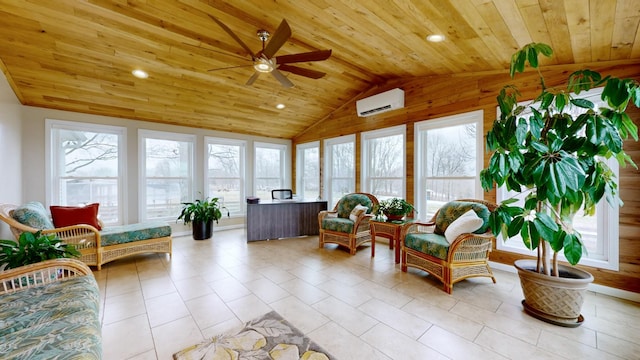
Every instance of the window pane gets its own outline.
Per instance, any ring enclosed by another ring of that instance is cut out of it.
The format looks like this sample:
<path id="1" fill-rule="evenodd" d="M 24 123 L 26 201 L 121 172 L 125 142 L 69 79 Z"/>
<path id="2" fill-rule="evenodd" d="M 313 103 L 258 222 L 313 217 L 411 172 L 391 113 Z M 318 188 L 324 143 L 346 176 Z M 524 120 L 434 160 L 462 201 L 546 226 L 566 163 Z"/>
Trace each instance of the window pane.
<path id="1" fill-rule="evenodd" d="M 422 218 L 429 219 L 435 214 L 435 211 L 445 203 L 453 200 L 467 198 L 475 198 L 475 179 L 446 179 L 427 179 L 423 182 L 427 185 L 424 192 L 426 196 L 426 212 Z"/>
<path id="2" fill-rule="evenodd" d="M 256 196 L 262 199 L 271 199 L 271 190 L 280 188 L 281 186 L 280 179 L 267 179 L 264 178 L 260 179 L 256 179 Z"/>
<path id="3" fill-rule="evenodd" d="M 397 179 L 371 179 L 369 188 L 370 188 L 371 193 L 375 195 L 379 200 L 383 200 L 394 197 L 403 197 L 403 194 L 401 192 L 403 188 L 403 183 L 404 179 L 401 178 Z"/>
<path id="4" fill-rule="evenodd" d="M 219 198 L 221 204 L 227 208 L 232 215 L 242 215 L 244 211 L 243 203 L 244 201 L 244 184 L 242 178 L 244 162 L 244 148 L 242 144 L 225 144 L 209 143 L 207 148 L 208 150 L 207 177 L 208 184 L 207 193 L 209 197 L 214 197 Z"/>
<path id="5" fill-rule="evenodd" d="M 396 197 L 404 198 L 404 168 L 404 137 L 402 133 L 403 128 L 397 129 L 387 129 L 363 134 L 363 159 L 366 163 L 363 173 L 363 189 L 367 192 L 371 193 L 380 200 Z"/>
<path id="6" fill-rule="evenodd" d="M 354 173 L 354 159 L 355 155 L 354 148 L 354 143 L 344 143 L 340 144 L 332 145 L 332 177 L 352 177 Z"/>
<path id="7" fill-rule="evenodd" d="M 477 171 L 476 168 L 476 128 L 475 124 L 463 124 L 465 125 L 452 126 L 430 130 L 426 131 L 426 145 L 427 153 L 424 160 L 426 161 L 425 167 L 426 175 L 430 177 L 437 176 L 475 176 Z"/>
<path id="8" fill-rule="evenodd" d="M 146 163 L 147 177 L 188 177 L 190 173 L 191 144 L 187 142 L 159 139 L 146 138 Z"/>
<path id="9" fill-rule="evenodd" d="M 256 150 L 256 177 L 263 177 L 280 178 L 281 170 L 281 149 L 266 148 L 262 148 L 258 147 Z"/>
<path id="10" fill-rule="evenodd" d="M 148 219 L 153 219 L 171 217 L 177 217 L 181 210 L 181 202 L 186 201 L 192 201 L 188 199 L 189 186 L 186 180 L 179 179 L 148 179 L 146 189 L 146 214 Z"/>
<path id="11" fill-rule="evenodd" d="M 303 155 L 303 163 L 302 188 L 297 191 L 303 193 L 299 194 L 302 198 L 313 199 L 317 199 L 319 195 L 319 182 L 320 178 L 319 161 L 319 147 L 304 148 Z"/>
<path id="12" fill-rule="evenodd" d="M 51 178 L 52 184 L 50 196 L 51 203 L 55 205 L 72 206 L 80 206 L 92 203 L 100 203 L 99 216 L 105 224 L 117 224 L 122 222 L 120 205 L 120 184 L 122 180 L 119 175 L 120 163 L 119 151 L 124 132 L 122 128 L 48 120 L 50 132 L 52 160 L 51 169 Z"/>

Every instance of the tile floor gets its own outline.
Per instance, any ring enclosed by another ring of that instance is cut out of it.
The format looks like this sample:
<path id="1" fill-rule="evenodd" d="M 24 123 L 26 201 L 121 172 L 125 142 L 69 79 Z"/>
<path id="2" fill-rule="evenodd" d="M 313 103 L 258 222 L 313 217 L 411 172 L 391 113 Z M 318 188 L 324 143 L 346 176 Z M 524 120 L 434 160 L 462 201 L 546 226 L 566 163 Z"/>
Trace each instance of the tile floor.
<path id="1" fill-rule="evenodd" d="M 287 239 L 247 243 L 242 229 L 215 232 L 212 240 L 195 241 L 188 237 L 174 237 L 173 257 L 155 254 L 132 257 L 108 264 L 95 274 L 101 288 L 104 359 L 171 359 L 172 354 L 203 339 L 237 327 L 246 321 L 274 309 L 339 359 L 640 359 L 640 304 L 590 292 L 582 311 L 586 319 L 582 326 L 572 329 L 549 325 L 524 314 L 520 303 L 522 296 L 517 274 L 496 270 L 497 284 L 484 277 L 455 284 L 452 296 L 441 291 L 441 285 L 420 271 L 401 272 L 385 242 L 377 241 L 376 258 L 370 258 L 370 248 L 365 246 L 354 256 L 330 244 L 319 250 L 316 237 Z"/>

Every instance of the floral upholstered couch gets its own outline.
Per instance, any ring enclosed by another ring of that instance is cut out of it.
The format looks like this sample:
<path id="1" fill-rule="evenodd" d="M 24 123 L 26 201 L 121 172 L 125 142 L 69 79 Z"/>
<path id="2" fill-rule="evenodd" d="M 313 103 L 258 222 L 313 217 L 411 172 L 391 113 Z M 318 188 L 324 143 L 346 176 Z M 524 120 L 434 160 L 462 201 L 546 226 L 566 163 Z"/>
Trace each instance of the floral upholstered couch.
<path id="1" fill-rule="evenodd" d="M 34 232 L 41 230 L 43 234 L 55 234 L 66 243 L 71 244 L 81 253 L 80 260 L 91 266 L 95 266 L 100 270 L 102 265 L 108 262 L 131 255 L 150 252 L 167 253 L 171 256 L 172 246 L 171 228 L 167 223 L 154 221 L 117 226 L 110 226 L 100 229 L 98 224 L 81 223 L 74 225 L 59 227 L 55 227 L 47 211 L 40 202 L 30 202 L 20 206 L 8 204 L 0 204 L 0 219 L 9 225 L 16 240 L 23 231 Z"/>
<path id="2" fill-rule="evenodd" d="M 101 327 L 99 317 L 99 304 L 100 298 L 97 283 L 89 268 L 80 261 L 72 259 L 56 259 L 0 272 L 0 359 L 102 359 Z"/>

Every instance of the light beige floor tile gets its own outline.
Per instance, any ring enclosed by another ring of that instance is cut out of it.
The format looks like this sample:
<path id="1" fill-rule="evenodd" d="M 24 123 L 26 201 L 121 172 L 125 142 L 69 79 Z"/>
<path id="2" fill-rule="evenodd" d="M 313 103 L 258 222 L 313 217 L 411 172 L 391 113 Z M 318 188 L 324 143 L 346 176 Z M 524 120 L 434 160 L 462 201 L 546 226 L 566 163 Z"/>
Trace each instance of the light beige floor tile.
<path id="1" fill-rule="evenodd" d="M 518 321 L 474 306 L 463 302 L 458 302 L 451 312 L 463 317 L 468 318 L 494 329 L 510 335 L 511 336 L 534 345 L 537 343 L 541 330 L 537 326 L 531 325 L 523 321 Z"/>
<path id="2" fill-rule="evenodd" d="M 376 299 L 372 299 L 358 307 L 362 312 L 400 332 L 412 339 L 416 340 L 425 333 L 428 328 L 432 326 L 432 323 L 431 323 Z"/>
<path id="3" fill-rule="evenodd" d="M 240 321 L 236 316 L 232 318 L 221 322 L 213 326 L 201 330 L 203 337 L 207 339 L 226 333 L 237 333 L 244 326 L 245 322 Z"/>
<path id="4" fill-rule="evenodd" d="M 167 275 L 165 270 L 164 276 L 151 278 L 146 280 L 141 280 L 141 285 L 144 298 L 148 300 L 158 296 L 169 294 L 177 291 L 176 287 L 175 287 L 171 278 Z"/>
<path id="5" fill-rule="evenodd" d="M 395 290 L 369 280 L 366 280 L 356 285 L 355 289 L 364 293 L 373 298 L 375 298 L 385 302 L 386 303 L 397 308 L 400 308 L 405 305 L 412 300 L 412 297 L 403 294 Z"/>
<path id="6" fill-rule="evenodd" d="M 250 291 L 266 303 L 270 303 L 277 300 L 290 296 L 291 294 L 287 291 L 270 280 L 271 279 L 264 278 L 252 281 L 244 284 Z"/>
<path id="7" fill-rule="evenodd" d="M 358 290 L 352 286 L 335 280 L 330 280 L 328 281 L 317 285 L 317 287 L 339 299 L 348 304 L 356 307 L 372 299 L 372 297 Z"/>
<path id="8" fill-rule="evenodd" d="M 204 340 L 200 330 L 194 320 L 191 316 L 187 316 L 152 328 L 152 331 L 158 359 L 172 359 L 173 354 L 185 348 L 196 344 Z"/>
<path id="9" fill-rule="evenodd" d="M 208 328 L 222 322 L 236 317 L 229 307 L 221 300 L 217 294 L 212 293 L 186 301 L 185 304 L 194 320 L 195 320 L 200 329 Z"/>
<path id="10" fill-rule="evenodd" d="M 483 325 L 474 321 L 438 307 L 427 302 L 421 299 L 415 299 L 401 309 L 412 315 L 439 326 L 439 327 L 460 337 L 472 341 L 475 339 L 482 329 Z"/>
<path id="11" fill-rule="evenodd" d="M 422 360 L 427 359 L 431 360 L 446 359 L 445 356 L 419 342 L 416 341 L 384 324 L 378 324 L 360 337 L 370 345 L 383 353 L 392 359 L 415 360 Z"/>
<path id="12" fill-rule="evenodd" d="M 632 360 L 640 359 L 640 345 L 626 341 L 616 337 L 606 334 L 602 333 L 598 335 L 598 349 L 604 352 L 612 354 L 624 359 L 628 359 Z M 602 359 L 606 358 L 603 355 Z"/>
<path id="13" fill-rule="evenodd" d="M 329 294 L 322 290 L 298 278 L 285 282 L 278 285 L 287 291 L 292 295 L 295 296 L 299 299 L 307 304 L 313 304 L 317 302 L 330 296 Z"/>
<path id="14" fill-rule="evenodd" d="M 269 279 L 275 283 L 278 284 L 294 279 L 295 275 L 292 274 L 287 271 L 272 265 L 264 268 L 258 269 L 259 272 L 265 277 Z"/>
<path id="15" fill-rule="evenodd" d="M 146 305 L 149 322 L 152 328 L 175 320 L 189 315 L 189 312 L 183 301 L 179 296 L 177 292 L 159 296 L 145 301 Z"/>
<path id="16" fill-rule="evenodd" d="M 104 313 L 103 324 L 109 324 L 132 317 L 139 315 L 146 315 L 146 308 L 143 296 L 141 291 L 134 291 L 127 293 L 111 297 L 105 300 L 104 305 Z"/>
<path id="17" fill-rule="evenodd" d="M 479 345 L 496 352 L 507 358 L 517 360 L 540 360 L 563 359 L 559 355 L 555 355 L 551 352 L 509 335 L 495 330 L 485 326 L 474 342 Z"/>
<path id="18" fill-rule="evenodd" d="M 207 295 L 215 293 L 201 276 L 196 276 L 179 280 L 174 280 L 174 285 L 183 300 L 186 301 L 202 296 Z"/>
<path id="19" fill-rule="evenodd" d="M 103 325 L 102 330 L 103 352 L 103 358 L 106 360 L 127 359 L 154 349 L 154 345 L 152 333 L 149 327 L 148 318 L 144 315 L 141 315 L 110 324 Z"/>
<path id="20" fill-rule="evenodd" d="M 126 360 L 157 360 L 155 349 L 148 351 L 138 355 L 129 358 Z"/>
<path id="21" fill-rule="evenodd" d="M 475 360 L 506 360 L 507 358 L 495 352 L 474 343 L 455 334 L 445 330 L 437 326 L 433 326 L 418 340 L 422 343 L 426 345 L 451 359 L 458 360 L 474 359 Z"/>
<path id="22" fill-rule="evenodd" d="M 312 285 L 317 285 L 327 281 L 331 278 L 318 269 L 309 266 L 308 262 L 305 266 L 302 266 L 288 270 L 289 273 L 299 278 Z"/>
<path id="23" fill-rule="evenodd" d="M 338 359 L 343 360 L 391 360 L 392 358 L 388 357 L 360 338 L 334 322 L 329 322 L 319 328 L 308 334 L 313 340 Z"/>
<path id="24" fill-rule="evenodd" d="M 337 324 L 341 326 L 353 334 L 359 336 L 370 329 L 379 322 L 379 321 L 369 316 L 365 313 L 356 308 L 345 303 L 333 297 L 329 297 L 312 305 L 313 308 L 317 310 Z"/>
<path id="25" fill-rule="evenodd" d="M 304 333 L 310 332 L 318 328 L 328 322 L 330 320 L 321 313 L 293 296 L 291 296 L 270 304 L 270 306 L 293 325 Z"/>
<path id="26" fill-rule="evenodd" d="M 552 353 L 565 358 L 578 360 L 581 359 L 595 359 L 610 360 L 619 359 L 615 356 L 607 353 L 603 351 L 563 337 L 549 332 L 543 331 L 540 336 L 538 346 Z M 598 338 L 606 335 L 602 334 Z"/>
<path id="27" fill-rule="evenodd" d="M 251 294 L 251 292 L 235 278 L 230 277 L 210 282 L 208 284 L 220 297 L 224 301 L 231 301 L 247 295 Z"/>
<path id="28" fill-rule="evenodd" d="M 255 295 L 251 294 L 244 297 L 228 302 L 227 303 L 228 306 L 235 315 L 237 317 L 243 322 L 247 322 L 252 319 L 272 311 L 272 308 Z"/>

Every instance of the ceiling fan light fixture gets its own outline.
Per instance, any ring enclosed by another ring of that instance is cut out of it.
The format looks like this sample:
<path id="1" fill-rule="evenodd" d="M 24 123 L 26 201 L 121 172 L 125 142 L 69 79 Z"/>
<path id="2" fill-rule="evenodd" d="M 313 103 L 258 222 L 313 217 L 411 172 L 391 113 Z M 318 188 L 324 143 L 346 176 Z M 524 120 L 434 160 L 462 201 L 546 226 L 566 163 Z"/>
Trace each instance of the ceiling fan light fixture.
<path id="1" fill-rule="evenodd" d="M 265 73 L 269 73 L 273 71 L 274 67 L 272 62 L 269 60 L 261 58 L 261 59 L 256 60 L 254 64 L 254 69 L 259 72 Z"/>
<path id="2" fill-rule="evenodd" d="M 280 103 L 276 105 L 276 108 L 279 109 L 283 109 L 287 106 L 284 105 L 286 104 Z"/>

